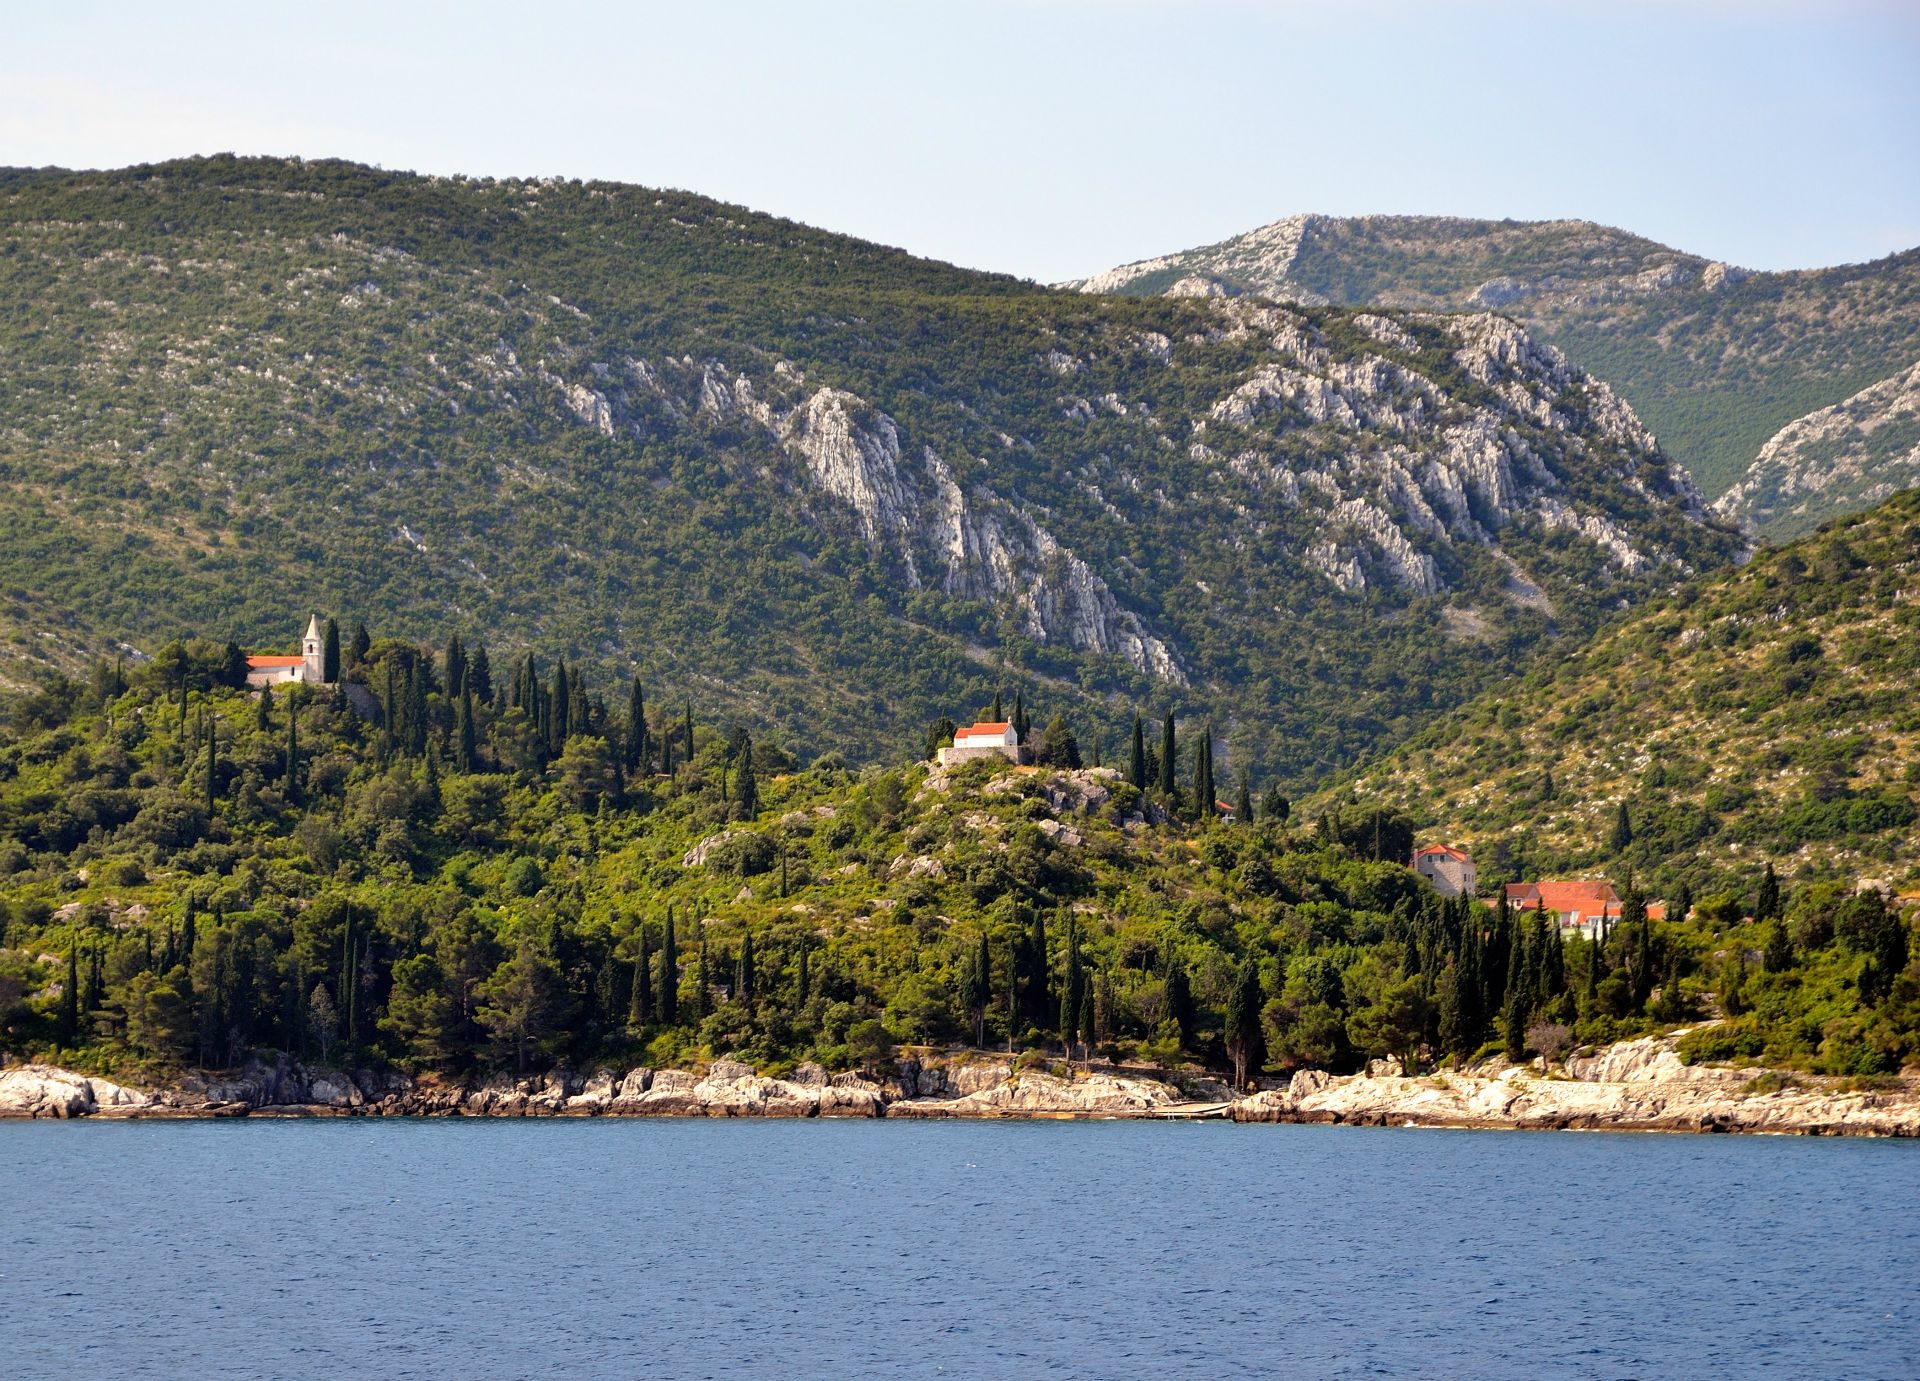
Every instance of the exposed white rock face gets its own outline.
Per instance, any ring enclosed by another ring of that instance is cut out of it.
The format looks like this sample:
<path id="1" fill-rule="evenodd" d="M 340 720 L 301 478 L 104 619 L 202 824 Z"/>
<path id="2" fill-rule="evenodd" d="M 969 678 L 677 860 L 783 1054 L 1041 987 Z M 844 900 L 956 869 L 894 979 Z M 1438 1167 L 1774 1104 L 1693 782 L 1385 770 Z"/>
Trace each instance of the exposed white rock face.
<path id="1" fill-rule="evenodd" d="M 1868 507 L 1920 482 L 1920 365 L 1920 361 L 1901 373 L 1877 383 L 1842 401 L 1794 420 L 1768 440 L 1740 481 L 1713 505 L 1717 515 L 1785 538 L 1808 530 L 1832 513 Z"/>
<path id="2" fill-rule="evenodd" d="M 958 400 L 991 449 L 986 455 L 935 450 L 881 408 L 846 388 L 811 386 L 785 361 L 751 377 L 714 360 L 672 359 L 573 364 L 592 380 L 562 385 L 570 415 L 604 435 L 710 425 L 751 426 L 793 467 L 766 466 L 797 489 L 808 512 L 829 523 L 839 509 L 912 588 L 981 603 L 1025 638 L 1115 658 L 1168 684 L 1189 683 L 1179 652 L 1127 599 L 1144 573 L 1127 558 L 1101 569 L 1062 535 L 1064 506 L 1086 550 L 1126 551 L 1131 539 L 1087 533 L 1087 521 L 1127 525 L 1165 511 L 1226 500 L 1235 519 L 1272 545 L 1276 527 L 1295 559 L 1343 591 L 1398 590 L 1419 598 L 1447 594 L 1448 547 L 1497 545 L 1512 526 L 1577 533 L 1627 576 L 1681 562 L 1599 508 L 1590 496 L 1597 486 L 1700 521 L 1705 511 L 1686 471 L 1662 459 L 1652 436 L 1619 397 L 1502 315 L 1360 312 L 1341 331 L 1289 304 L 1220 295 L 1198 309 L 1211 326 L 1186 336 L 1179 365 L 1170 336 L 1151 331 L 1044 347 L 1029 357 L 1044 390 L 1063 380 L 1086 396 L 1052 395 L 1061 419 L 1100 432 L 1072 469 L 1001 429 L 978 400 Z M 1190 412 L 1182 402 L 1156 417 L 1138 372 L 1187 368 L 1185 356 L 1225 342 L 1235 344 L 1222 395 Z M 1311 218 L 1292 218 L 1238 244 L 1233 263 L 1248 272 L 1279 272 L 1312 229 Z M 1219 481 L 1223 492 L 1176 493 L 1139 456 L 1179 450 Z M 1001 486 L 1008 451 L 1028 454 L 1062 488 L 1014 497 Z M 1107 387 L 1120 360 L 1127 392 Z M 1445 381 L 1459 373 L 1478 387 L 1464 391 Z"/>
<path id="3" fill-rule="evenodd" d="M 1498 398 L 1498 406 L 1462 407 L 1424 376 L 1382 356 L 1336 357 L 1297 313 L 1235 301 L 1220 307 L 1233 329 L 1266 334 L 1278 361 L 1262 365 L 1208 411 L 1208 426 L 1239 428 L 1256 441 L 1269 429 L 1317 428 L 1327 433 L 1326 453 L 1284 469 L 1256 446 L 1238 451 L 1227 468 L 1264 484 L 1287 506 L 1304 505 L 1320 514 L 1320 531 L 1302 554 L 1305 563 L 1343 591 L 1358 591 L 1380 583 L 1425 596 L 1446 589 L 1433 549 L 1461 542 L 1487 544 L 1516 522 L 1576 532 L 1599 547 L 1618 570 L 1633 576 L 1678 559 L 1635 543 L 1613 519 L 1574 503 L 1530 437 L 1546 431 L 1556 447 L 1585 463 L 1620 465 L 1620 482 L 1649 500 L 1701 518 L 1701 498 L 1683 468 L 1664 462 L 1654 487 L 1637 473 L 1644 459 L 1659 457 L 1653 437 L 1616 395 L 1504 317 L 1415 314 L 1398 320 L 1361 313 L 1354 325 L 1389 348 L 1419 355 L 1414 324 L 1445 341 L 1449 361 Z M 1617 446 L 1623 459 L 1602 458 L 1583 437 Z M 1194 442 L 1195 459 L 1212 458 L 1215 447 Z"/>
<path id="4" fill-rule="evenodd" d="M 579 421 L 598 430 L 603 436 L 611 436 L 613 432 L 613 415 L 607 398 L 600 392 L 576 384 L 567 386 L 565 396 L 568 404 Z"/>
<path id="5" fill-rule="evenodd" d="M 1140 279 L 1177 266 L 1193 258 L 1206 258 L 1212 274 L 1240 281 L 1264 284 L 1284 280 L 1300 250 L 1302 241 L 1315 217 L 1304 213 L 1280 220 L 1218 245 L 1124 265 L 1066 285 L 1091 293 L 1113 293 Z M 1211 292 L 1189 292 L 1181 295 L 1216 295 Z"/>

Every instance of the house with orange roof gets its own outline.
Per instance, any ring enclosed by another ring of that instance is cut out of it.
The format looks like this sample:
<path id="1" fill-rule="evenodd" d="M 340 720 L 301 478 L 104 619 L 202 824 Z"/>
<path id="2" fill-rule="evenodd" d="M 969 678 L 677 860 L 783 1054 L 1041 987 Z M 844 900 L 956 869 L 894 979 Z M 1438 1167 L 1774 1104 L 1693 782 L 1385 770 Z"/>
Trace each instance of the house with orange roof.
<path id="1" fill-rule="evenodd" d="M 978 758 L 998 756 L 1016 764 L 1023 761 L 1023 753 L 1017 729 L 1008 721 L 980 721 L 956 731 L 952 745 L 938 749 L 937 760 L 943 766 L 951 766 Z"/>
<path id="2" fill-rule="evenodd" d="M 1471 896 L 1475 894 L 1477 883 L 1477 865 L 1466 851 L 1450 845 L 1432 845 L 1416 850 L 1410 863 L 1412 870 L 1426 878 L 1441 895 L 1448 897 Z"/>
<path id="3" fill-rule="evenodd" d="M 1621 899 L 1612 884 L 1603 879 L 1507 883 L 1504 889 L 1509 908 L 1515 912 L 1542 911 L 1556 915 L 1559 928 L 1592 938 L 1603 924 L 1617 924 L 1622 910 Z M 1649 920 L 1663 920 L 1666 916 L 1665 902 L 1649 902 L 1646 909 Z"/>

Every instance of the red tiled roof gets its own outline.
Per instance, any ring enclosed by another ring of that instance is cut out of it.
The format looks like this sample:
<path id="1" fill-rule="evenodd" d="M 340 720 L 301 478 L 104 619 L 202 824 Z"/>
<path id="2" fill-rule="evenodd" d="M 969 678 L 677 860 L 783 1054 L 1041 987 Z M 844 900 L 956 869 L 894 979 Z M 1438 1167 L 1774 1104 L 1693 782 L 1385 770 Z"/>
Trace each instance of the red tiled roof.
<path id="1" fill-rule="evenodd" d="M 305 658 L 298 656 L 250 656 L 246 659 L 249 669 L 266 669 L 298 667 L 304 665 Z"/>
<path id="2" fill-rule="evenodd" d="M 1465 851 L 1449 845 L 1432 845 L 1416 850 L 1414 860 L 1429 856 L 1441 856 L 1464 862 L 1471 862 L 1471 857 Z"/>
<path id="3" fill-rule="evenodd" d="M 1521 909 L 1543 908 L 1562 914 L 1577 911 L 1586 916 L 1596 916 L 1604 912 L 1618 916 L 1621 902 L 1612 885 L 1604 880 L 1578 880 L 1574 881 L 1543 881 L 1535 883 L 1508 883 L 1505 888 L 1507 900 Z"/>
<path id="4" fill-rule="evenodd" d="M 1216 799 L 1215 804 L 1216 810 L 1228 813 L 1232 813 L 1236 808 L 1232 804 Z"/>
<path id="5" fill-rule="evenodd" d="M 955 738 L 974 736 L 1002 735 L 1009 727 L 1009 722 L 977 722 L 972 725 L 958 730 Z"/>

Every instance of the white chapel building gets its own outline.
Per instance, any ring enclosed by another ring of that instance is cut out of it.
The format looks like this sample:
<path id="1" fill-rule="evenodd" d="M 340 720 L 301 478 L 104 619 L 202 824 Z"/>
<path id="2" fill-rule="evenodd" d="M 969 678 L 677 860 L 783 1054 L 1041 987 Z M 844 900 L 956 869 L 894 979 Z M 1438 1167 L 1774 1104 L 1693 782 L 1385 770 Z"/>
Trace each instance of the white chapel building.
<path id="1" fill-rule="evenodd" d="M 316 614 L 312 616 L 302 640 L 302 653 L 298 656 L 282 656 L 260 655 L 248 657 L 246 679 L 248 687 L 261 688 L 289 683 L 325 685 L 325 645 L 324 634 Z"/>

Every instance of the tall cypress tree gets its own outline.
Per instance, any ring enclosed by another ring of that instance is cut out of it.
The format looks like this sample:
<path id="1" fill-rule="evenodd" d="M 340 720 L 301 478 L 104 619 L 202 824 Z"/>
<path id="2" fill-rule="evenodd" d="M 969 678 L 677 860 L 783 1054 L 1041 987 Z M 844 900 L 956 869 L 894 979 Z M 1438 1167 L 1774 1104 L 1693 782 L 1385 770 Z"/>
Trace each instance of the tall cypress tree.
<path id="1" fill-rule="evenodd" d="M 965 973 L 961 994 L 962 1007 L 973 1017 L 977 1047 L 984 1046 L 984 1024 L 986 1011 L 991 1001 L 990 954 L 987 936 L 984 929 L 978 939 L 978 944 Z"/>
<path id="2" fill-rule="evenodd" d="M 759 802 L 751 737 L 746 737 L 743 742 L 739 758 L 737 799 L 739 816 L 742 820 L 751 822 L 757 817 Z"/>
<path id="3" fill-rule="evenodd" d="M 1754 922 L 1770 921 L 1781 913 L 1781 894 L 1777 875 L 1772 862 L 1767 860 L 1759 885 L 1753 912 Z"/>
<path id="4" fill-rule="evenodd" d="M 1067 933 L 1067 951 L 1061 987 L 1059 1028 L 1064 1043 L 1070 1048 L 1077 1025 L 1084 978 L 1081 961 L 1078 927 L 1069 917 Z"/>
<path id="5" fill-rule="evenodd" d="M 482 642 L 473 649 L 468 661 L 465 683 L 477 702 L 484 705 L 493 698 L 493 686 L 491 681 L 490 658 L 486 644 Z"/>
<path id="6" fill-rule="evenodd" d="M 298 805 L 298 700 L 290 695 L 288 699 L 288 716 L 283 777 L 283 795 L 290 804 Z"/>
<path id="7" fill-rule="evenodd" d="M 469 661 L 464 640 L 457 633 L 450 635 L 444 658 L 444 688 L 449 697 L 457 695 L 466 689 Z"/>
<path id="8" fill-rule="evenodd" d="M 635 676 L 631 683 L 624 745 L 625 763 L 629 773 L 638 771 L 647 758 L 647 728 L 643 690 L 639 677 Z"/>
<path id="9" fill-rule="evenodd" d="M 461 688 L 457 710 L 456 741 L 457 761 L 462 773 L 472 773 L 476 768 L 478 759 L 477 746 L 477 732 L 474 719 L 474 692 L 470 681 Z"/>
<path id="10" fill-rule="evenodd" d="M 671 904 L 667 909 L 659 966 L 659 992 L 656 1006 L 660 1023 L 669 1027 L 677 1025 L 678 967 L 676 930 L 674 912 Z"/>
<path id="11" fill-rule="evenodd" d="M 691 764 L 694 756 L 694 721 L 690 698 L 685 701 L 684 718 L 685 757 L 687 763 Z"/>
<path id="12" fill-rule="evenodd" d="M 1176 731 L 1174 715 L 1170 710 L 1163 720 L 1159 788 L 1162 794 L 1171 799 L 1176 793 Z"/>
<path id="13" fill-rule="evenodd" d="M 328 685 L 337 684 L 341 669 L 341 647 L 339 627 L 336 620 L 330 616 L 324 628 L 322 679 Z"/>
<path id="14" fill-rule="evenodd" d="M 566 665 L 563 658 L 556 663 L 552 695 L 552 731 L 549 737 L 549 747 L 551 752 L 558 755 L 571 728 L 571 717 L 573 709 L 572 688 Z"/>
<path id="15" fill-rule="evenodd" d="M 204 807 L 211 823 L 215 805 L 215 776 L 217 764 L 217 716 L 209 709 L 207 715 L 206 768 L 204 790 Z"/>
<path id="16" fill-rule="evenodd" d="M 77 926 L 70 931 L 67 974 L 62 993 L 59 1022 L 59 1046 L 70 1049 L 77 1044 L 79 1012 L 78 932 Z"/>
<path id="17" fill-rule="evenodd" d="M 1627 803 L 1623 799 L 1618 805 L 1615 820 L 1608 839 L 1608 852 L 1612 855 L 1619 856 L 1632 844 L 1633 836 Z"/>
<path id="18" fill-rule="evenodd" d="M 417 663 L 408 668 L 407 685 L 407 752 L 414 757 L 422 757 L 426 753 L 429 725 L 426 684 L 427 668 Z"/>
<path id="19" fill-rule="evenodd" d="M 1247 775 L 1243 768 L 1239 775 L 1236 802 L 1236 816 L 1239 822 L 1250 824 L 1254 819 L 1254 807 Z"/>
<path id="20" fill-rule="evenodd" d="M 1136 790 L 1145 790 L 1147 773 L 1143 722 L 1140 714 L 1136 711 L 1132 725 L 1127 780 Z"/>
<path id="21" fill-rule="evenodd" d="M 696 1005 L 696 1019 L 704 1021 L 711 1013 L 710 977 L 708 965 L 708 946 L 706 938 L 702 935 L 699 946 L 697 958 Z"/>
<path id="22" fill-rule="evenodd" d="M 736 968 L 736 999 L 751 1010 L 755 1001 L 755 963 L 752 932 L 748 931 L 743 937 Z"/>
<path id="23" fill-rule="evenodd" d="M 651 990 L 653 982 L 651 967 L 650 933 L 644 922 L 639 928 L 639 945 L 633 968 L 628 1025 L 635 1030 L 643 1029 L 648 1021 L 651 1008 Z"/>
<path id="24" fill-rule="evenodd" d="M 347 663 L 349 667 L 363 665 L 371 649 L 371 638 L 364 622 L 357 621 L 350 644 Z"/>
<path id="25" fill-rule="evenodd" d="M 1210 824 L 1215 816 L 1215 805 L 1216 799 L 1212 760 L 1212 728 L 1209 720 L 1203 731 L 1203 736 L 1196 749 L 1194 787 L 1196 820 L 1203 824 Z"/>

